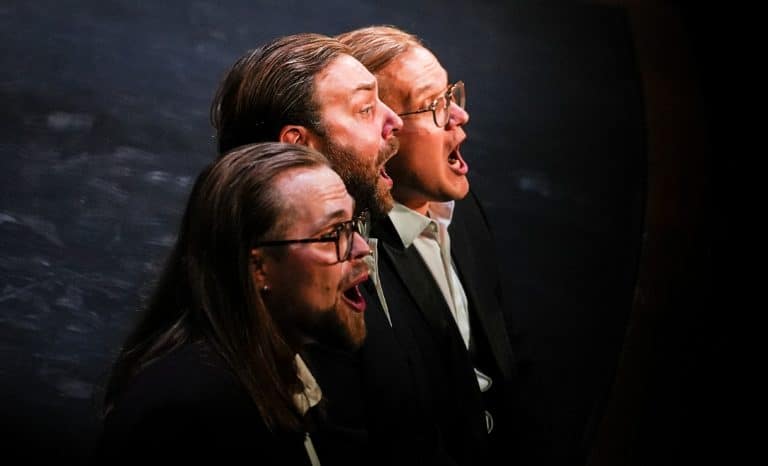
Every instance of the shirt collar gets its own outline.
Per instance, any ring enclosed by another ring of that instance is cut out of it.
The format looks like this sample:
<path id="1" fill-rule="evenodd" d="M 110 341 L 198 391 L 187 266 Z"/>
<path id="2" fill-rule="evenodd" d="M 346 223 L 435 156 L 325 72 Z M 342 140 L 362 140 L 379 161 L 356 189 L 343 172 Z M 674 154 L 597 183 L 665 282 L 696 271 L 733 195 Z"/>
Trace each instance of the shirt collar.
<path id="1" fill-rule="evenodd" d="M 429 216 L 425 216 L 395 201 L 393 209 L 389 213 L 389 217 L 393 224 L 405 248 L 410 247 L 414 240 L 420 236 L 430 224 L 437 222 L 443 225 L 447 228 L 450 225 L 455 204 L 455 200 L 446 202 L 431 202 L 427 212 Z"/>
<path id="2" fill-rule="evenodd" d="M 293 399 L 294 403 L 303 416 L 311 408 L 318 404 L 322 397 L 322 392 L 316 380 L 302 358 L 297 353 L 295 360 L 297 372 L 297 376 L 304 386 L 304 390 L 293 395 Z"/>

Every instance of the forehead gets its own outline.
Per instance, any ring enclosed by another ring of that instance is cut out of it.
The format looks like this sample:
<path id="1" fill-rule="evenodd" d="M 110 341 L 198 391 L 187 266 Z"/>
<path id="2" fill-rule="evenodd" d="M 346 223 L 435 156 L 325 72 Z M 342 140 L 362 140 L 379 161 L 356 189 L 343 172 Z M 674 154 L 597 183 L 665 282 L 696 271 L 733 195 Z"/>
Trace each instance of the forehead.
<path id="1" fill-rule="evenodd" d="M 438 93 L 447 87 L 447 73 L 435 56 L 428 49 L 421 47 L 412 47 L 396 58 L 380 71 L 378 75 L 381 85 L 387 89 L 387 93 L 391 95 L 402 104 L 424 101 L 436 97 Z"/>
<path id="2" fill-rule="evenodd" d="M 286 210 L 294 220 L 288 226 L 288 230 L 306 230 L 307 235 L 313 233 L 312 228 L 319 228 L 330 222 L 345 220 L 352 214 L 353 201 L 340 177 L 336 172 L 325 166 L 318 167 L 293 169 L 282 174 L 275 182 L 275 187 L 279 192 Z"/>
<path id="3" fill-rule="evenodd" d="M 376 86 L 376 78 L 358 61 L 354 58 L 346 54 L 342 54 L 330 62 L 323 70 L 319 72 L 315 80 L 316 93 L 316 97 L 322 100 L 324 96 L 341 95 L 347 95 L 366 90 L 370 91 Z"/>
<path id="4" fill-rule="evenodd" d="M 369 92 L 376 90 L 376 79 L 362 64 L 350 55 L 342 54 L 334 59 L 321 71 L 317 75 L 315 79 L 315 98 L 320 103 L 330 100 L 346 99 L 358 93 Z"/>

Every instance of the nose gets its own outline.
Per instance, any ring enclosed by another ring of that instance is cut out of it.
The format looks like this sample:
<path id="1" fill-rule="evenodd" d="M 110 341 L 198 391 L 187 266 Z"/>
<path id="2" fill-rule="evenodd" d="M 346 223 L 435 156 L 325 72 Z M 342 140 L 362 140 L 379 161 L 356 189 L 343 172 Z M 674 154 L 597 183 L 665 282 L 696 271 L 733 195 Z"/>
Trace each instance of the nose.
<path id="1" fill-rule="evenodd" d="M 458 127 L 467 124 L 469 120 L 469 114 L 467 110 L 457 105 L 453 104 L 449 107 L 450 113 L 449 123 L 445 126 L 449 128 L 454 127 L 454 126 Z"/>
<path id="2" fill-rule="evenodd" d="M 383 108 L 382 109 L 384 116 L 384 121 L 382 131 L 382 138 L 387 139 L 393 135 L 394 131 L 398 131 L 403 127 L 403 122 L 401 118 L 388 106 L 382 102 L 380 102 Z"/>
<path id="3" fill-rule="evenodd" d="M 371 250 L 366 239 L 358 233 L 356 231 L 353 236 L 353 240 L 352 249 L 349 256 L 353 259 L 359 259 L 371 254 Z"/>

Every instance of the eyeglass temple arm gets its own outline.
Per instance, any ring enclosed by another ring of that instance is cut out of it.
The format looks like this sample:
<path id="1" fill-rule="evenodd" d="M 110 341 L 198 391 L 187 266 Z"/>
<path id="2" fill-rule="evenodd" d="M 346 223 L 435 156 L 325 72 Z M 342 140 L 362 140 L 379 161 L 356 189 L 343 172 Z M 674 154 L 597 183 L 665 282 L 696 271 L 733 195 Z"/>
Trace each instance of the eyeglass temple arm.
<path id="1" fill-rule="evenodd" d="M 253 246 L 254 248 L 258 247 L 267 246 L 275 246 L 291 244 L 304 243 L 330 242 L 336 241 L 336 238 L 308 238 L 306 239 L 285 240 L 281 240 L 267 241 L 258 243 Z"/>

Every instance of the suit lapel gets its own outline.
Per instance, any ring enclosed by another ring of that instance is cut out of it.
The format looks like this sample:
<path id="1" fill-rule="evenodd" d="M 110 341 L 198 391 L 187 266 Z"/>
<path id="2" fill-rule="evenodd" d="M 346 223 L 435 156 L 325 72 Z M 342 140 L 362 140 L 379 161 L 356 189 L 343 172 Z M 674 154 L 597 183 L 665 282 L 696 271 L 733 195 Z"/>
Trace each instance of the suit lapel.
<path id="1" fill-rule="evenodd" d="M 415 247 L 405 248 L 390 219 L 386 218 L 378 222 L 375 234 L 384 253 L 382 259 L 388 261 L 395 273 L 399 278 L 403 286 L 413 298 L 424 317 L 433 327 L 443 333 L 447 330 L 449 323 L 447 319 L 449 315 L 447 305 L 437 283 Z M 387 284 L 381 283 L 386 293 Z"/>
<path id="2" fill-rule="evenodd" d="M 513 356 L 510 350 L 511 346 L 502 316 L 502 312 L 495 298 L 497 292 L 492 288 L 495 284 L 482 278 L 493 275 L 488 273 L 488 267 L 494 267 L 493 263 L 487 263 L 489 258 L 474 256 L 471 247 L 473 239 L 468 230 L 467 225 L 461 222 L 462 217 L 454 218 L 449 228 L 451 239 L 451 255 L 468 299 L 470 314 L 474 314 L 477 322 L 486 336 L 495 361 L 505 378 L 511 378 L 513 371 Z"/>
<path id="3" fill-rule="evenodd" d="M 514 371 L 513 354 L 500 307 L 495 298 L 496 294 L 495 284 L 483 278 L 489 276 L 487 267 L 495 267 L 490 257 L 475 257 L 472 252 L 472 234 L 459 215 L 451 224 L 449 230 L 451 237 L 451 254 L 469 301 L 470 313 L 474 315 L 482 333 L 486 335 L 492 354 L 504 378 L 511 378 Z M 379 239 L 380 250 L 383 254 L 380 260 L 387 261 L 408 292 L 429 324 L 443 335 L 454 335 L 460 338 L 458 329 L 437 283 L 415 247 L 405 248 L 391 220 L 387 217 L 377 223 L 372 234 Z M 382 280 L 382 286 L 385 293 L 389 285 Z M 390 312 L 398 312 L 395 308 Z"/>

